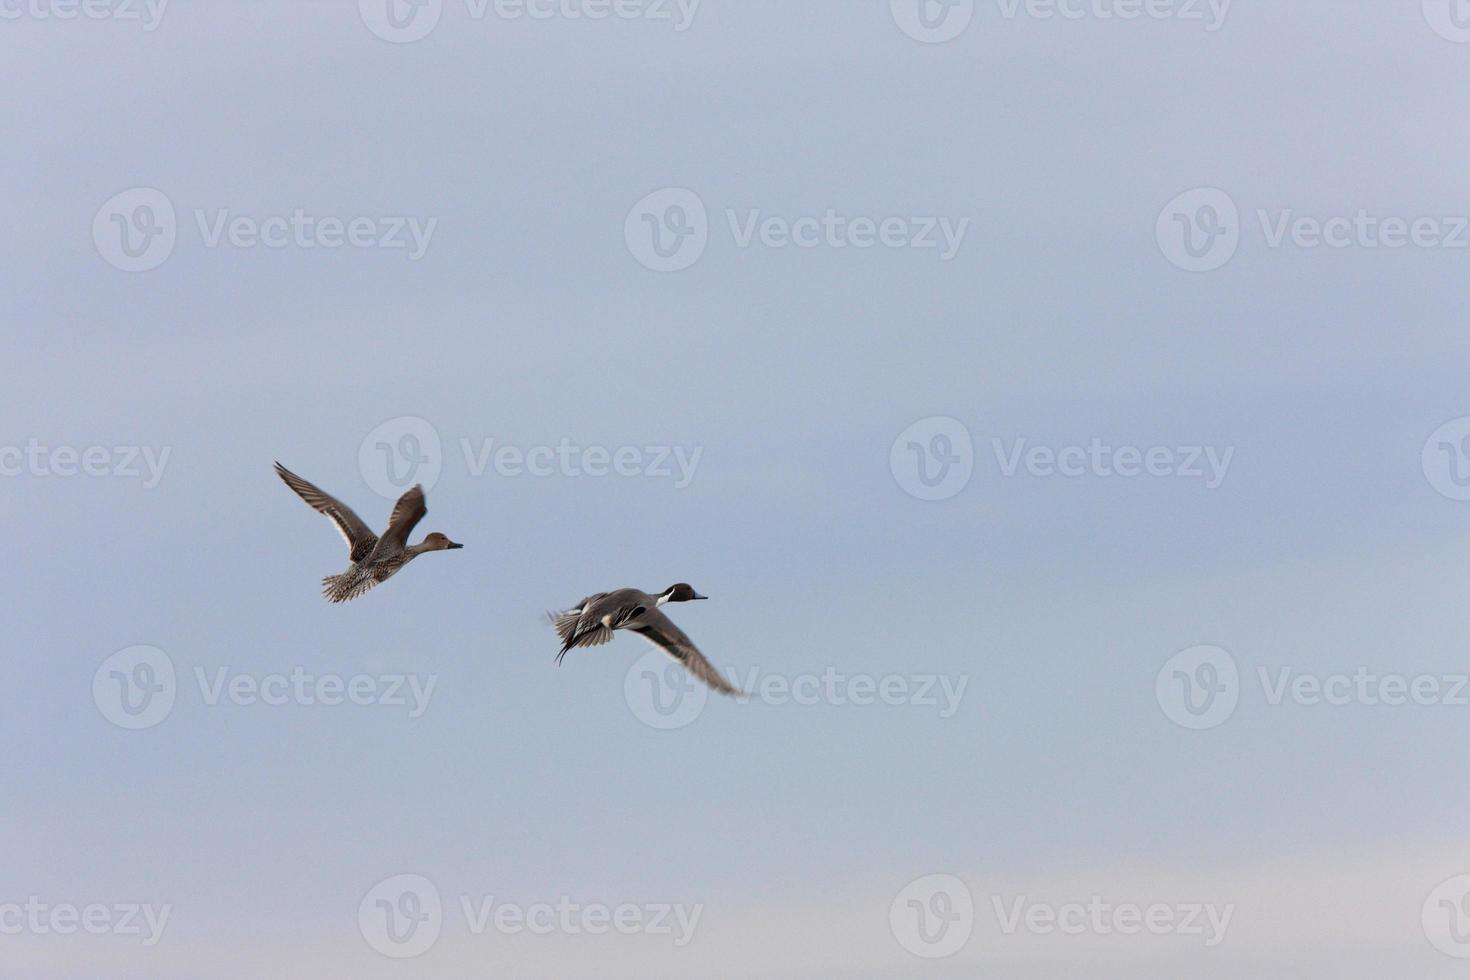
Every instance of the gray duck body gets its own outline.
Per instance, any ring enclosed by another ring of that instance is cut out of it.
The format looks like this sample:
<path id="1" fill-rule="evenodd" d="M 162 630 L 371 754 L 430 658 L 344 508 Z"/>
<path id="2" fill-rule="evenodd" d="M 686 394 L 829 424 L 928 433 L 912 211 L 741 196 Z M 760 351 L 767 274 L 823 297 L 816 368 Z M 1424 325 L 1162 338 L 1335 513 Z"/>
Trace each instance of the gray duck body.
<path id="1" fill-rule="evenodd" d="M 663 613 L 660 607 L 666 603 L 706 599 L 687 584 L 679 583 L 656 595 L 638 589 L 626 588 L 587 596 L 574 608 L 550 617 L 563 645 L 557 657 L 558 664 L 571 649 L 602 645 L 612 640 L 616 630 L 626 629 L 635 632 L 681 663 L 693 675 L 715 690 L 731 696 L 740 696 L 740 690 L 727 681 L 678 626 Z"/>

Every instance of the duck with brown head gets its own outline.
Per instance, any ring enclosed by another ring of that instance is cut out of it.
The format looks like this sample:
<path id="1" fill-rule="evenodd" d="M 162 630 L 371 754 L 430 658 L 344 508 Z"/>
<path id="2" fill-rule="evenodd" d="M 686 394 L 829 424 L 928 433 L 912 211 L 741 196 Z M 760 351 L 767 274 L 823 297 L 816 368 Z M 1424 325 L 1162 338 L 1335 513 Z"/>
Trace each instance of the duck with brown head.
<path id="1" fill-rule="evenodd" d="M 407 549 L 417 554 L 433 551 L 462 549 L 465 545 L 451 541 L 445 534 L 439 532 L 432 532 L 419 544 Z"/>
<path id="2" fill-rule="evenodd" d="M 680 602 L 706 599 L 709 597 L 698 594 L 688 583 L 679 583 L 672 586 L 657 597 L 657 605 L 662 605 L 668 602 Z"/>
<path id="3" fill-rule="evenodd" d="M 333 522 L 348 544 L 351 566 L 346 572 L 322 579 L 323 595 L 334 603 L 354 599 L 393 575 L 410 561 L 424 553 L 463 548 L 441 532 L 433 532 L 417 545 L 408 546 L 407 537 L 427 513 L 424 490 L 416 485 L 398 499 L 390 516 L 388 526 L 381 537 L 373 533 L 357 514 L 339 500 L 288 470 L 277 461 L 275 468 L 281 480 L 311 506 L 328 517 Z"/>
<path id="4" fill-rule="evenodd" d="M 571 649 L 600 645 L 609 642 L 616 630 L 629 629 L 639 634 L 679 662 L 693 675 L 715 690 L 731 696 L 739 696 L 741 692 L 726 680 L 685 634 L 658 608 L 669 602 L 682 602 L 707 599 L 687 583 L 677 583 L 657 595 L 630 588 L 588 596 L 574 608 L 549 617 L 563 644 L 557 658 L 558 664 Z"/>

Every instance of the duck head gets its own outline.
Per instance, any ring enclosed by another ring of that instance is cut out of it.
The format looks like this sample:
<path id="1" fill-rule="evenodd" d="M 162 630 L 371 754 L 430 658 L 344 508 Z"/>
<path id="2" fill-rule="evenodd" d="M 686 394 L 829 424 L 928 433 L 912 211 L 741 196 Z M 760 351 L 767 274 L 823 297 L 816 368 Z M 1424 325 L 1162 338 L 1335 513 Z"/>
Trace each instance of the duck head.
<path id="1" fill-rule="evenodd" d="M 429 534 L 419 546 L 419 550 L 424 552 L 433 551 L 462 549 L 465 545 L 453 542 L 441 532 L 434 532 Z"/>
<path id="2" fill-rule="evenodd" d="M 668 602 L 680 602 L 706 599 L 709 597 L 698 594 L 688 583 L 677 583 L 658 596 L 658 604 L 662 605 Z"/>

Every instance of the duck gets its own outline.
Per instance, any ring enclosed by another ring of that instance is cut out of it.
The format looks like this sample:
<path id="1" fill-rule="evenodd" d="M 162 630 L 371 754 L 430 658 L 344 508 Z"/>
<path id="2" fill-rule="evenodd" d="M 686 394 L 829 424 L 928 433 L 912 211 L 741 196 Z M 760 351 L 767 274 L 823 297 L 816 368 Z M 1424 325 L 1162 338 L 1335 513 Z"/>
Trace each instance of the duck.
<path id="1" fill-rule="evenodd" d="M 611 641 L 616 630 L 628 629 L 637 633 L 680 663 L 695 677 L 717 692 L 734 697 L 743 697 L 742 692 L 722 676 L 690 639 L 660 608 L 667 603 L 704 600 L 709 597 L 699 594 L 688 583 L 677 583 L 661 593 L 651 594 L 632 587 L 588 596 L 574 607 L 563 612 L 549 614 L 549 618 L 563 644 L 555 660 L 559 666 L 570 650 L 601 645 Z"/>
<path id="2" fill-rule="evenodd" d="M 416 557 L 429 552 L 462 549 L 463 545 L 436 531 L 416 545 L 407 545 L 408 536 L 427 513 L 423 485 L 415 485 L 398 499 L 391 513 L 387 527 L 381 536 L 374 534 L 355 512 L 336 498 L 289 470 L 277 461 L 274 469 L 281 480 L 313 508 L 331 520 L 348 544 L 351 565 L 346 572 L 322 578 L 323 596 L 335 604 L 357 598 L 394 575 Z"/>

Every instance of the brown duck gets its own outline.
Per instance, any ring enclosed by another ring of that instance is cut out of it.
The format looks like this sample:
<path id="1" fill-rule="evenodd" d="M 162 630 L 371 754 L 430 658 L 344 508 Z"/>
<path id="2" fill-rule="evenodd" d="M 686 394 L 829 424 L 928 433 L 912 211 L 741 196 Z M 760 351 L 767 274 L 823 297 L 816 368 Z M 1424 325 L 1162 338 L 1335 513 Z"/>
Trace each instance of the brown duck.
<path id="1" fill-rule="evenodd" d="M 452 541 L 440 532 L 430 533 L 420 544 L 408 545 L 406 539 L 427 512 L 424 490 L 418 484 L 401 496 L 393 508 L 388 525 L 381 537 L 373 533 L 357 514 L 339 500 L 277 463 L 274 468 L 282 480 L 313 508 L 329 517 L 347 542 L 352 565 L 346 572 L 322 579 L 323 595 L 334 604 L 354 599 L 395 574 L 416 557 L 427 552 L 460 549 L 464 545 Z"/>

